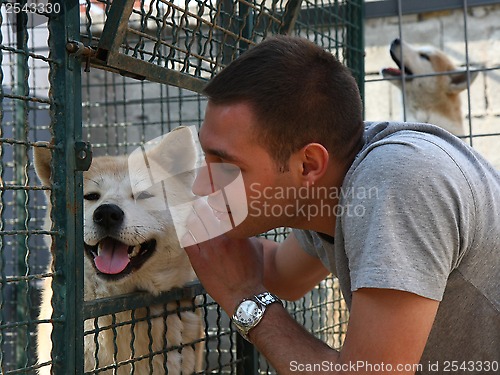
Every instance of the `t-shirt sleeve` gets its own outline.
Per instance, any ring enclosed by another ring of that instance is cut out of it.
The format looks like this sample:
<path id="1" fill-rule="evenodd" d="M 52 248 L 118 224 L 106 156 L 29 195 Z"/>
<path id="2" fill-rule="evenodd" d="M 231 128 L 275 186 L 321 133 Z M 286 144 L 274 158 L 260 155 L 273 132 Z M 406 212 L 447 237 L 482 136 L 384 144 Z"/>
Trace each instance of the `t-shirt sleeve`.
<path id="1" fill-rule="evenodd" d="M 306 230 L 292 229 L 292 231 L 297 241 L 301 247 L 307 254 L 317 258 L 320 257 L 317 250 L 318 246 L 317 242 L 313 237 L 311 232 Z"/>
<path id="2" fill-rule="evenodd" d="M 473 215 L 473 200 L 467 180 L 453 159 L 439 146 L 426 140 L 410 143 L 406 142 L 386 144 L 371 150 L 350 177 L 342 204 L 343 211 L 341 228 L 350 272 L 352 292 L 362 288 L 382 288 L 406 291 L 436 300 L 442 299 L 449 274 L 456 266 L 465 245 L 470 239 L 463 238 L 462 228 L 468 225 Z"/>
<path id="3" fill-rule="evenodd" d="M 334 246 L 333 242 L 322 240 L 318 233 L 313 231 L 293 229 L 293 232 L 301 248 L 308 254 L 319 259 L 324 264 L 325 268 L 335 275 L 337 274 L 336 269 L 336 263 L 335 259 Z"/>

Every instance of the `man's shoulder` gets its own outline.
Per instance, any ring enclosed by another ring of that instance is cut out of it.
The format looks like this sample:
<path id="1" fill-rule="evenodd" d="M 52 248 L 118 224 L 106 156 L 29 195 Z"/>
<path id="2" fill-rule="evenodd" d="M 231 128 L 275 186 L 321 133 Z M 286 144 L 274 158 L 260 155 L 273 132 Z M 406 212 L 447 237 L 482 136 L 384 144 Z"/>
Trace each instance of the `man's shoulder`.
<path id="1" fill-rule="evenodd" d="M 463 171 L 469 168 L 469 150 L 460 150 L 463 146 L 440 136 L 410 124 L 397 124 L 393 125 L 377 123 L 367 131 L 364 145 L 345 176 L 343 189 L 356 188 L 362 186 L 367 188 L 375 185 L 379 187 L 385 186 L 396 189 L 402 189 L 406 187 L 414 191 L 417 183 L 423 187 L 422 183 L 436 183 L 440 181 L 453 180 L 457 184 L 468 184 Z"/>
<path id="2" fill-rule="evenodd" d="M 387 144 L 400 142 L 405 140 L 409 142 L 415 142 L 426 141 L 432 144 L 441 145 L 446 145 L 459 151 L 474 152 L 464 141 L 440 127 L 435 125 L 425 123 L 403 122 L 365 122 L 365 131 L 364 136 L 365 144 L 365 148 L 375 144 Z"/>
<path id="3" fill-rule="evenodd" d="M 421 178 L 429 180 L 435 178 L 446 181 L 452 180 L 459 184 L 466 184 L 469 189 L 485 180 L 491 181 L 493 185 L 497 185 L 496 189 L 500 189 L 500 173 L 475 150 L 460 139 L 440 128 L 429 124 L 381 122 L 377 123 L 366 123 L 365 139 L 364 146 L 358 154 L 346 176 L 345 182 L 352 181 L 352 177 L 361 173 L 368 175 L 369 180 L 374 175 L 381 175 L 397 184 L 406 178 L 416 181 Z"/>

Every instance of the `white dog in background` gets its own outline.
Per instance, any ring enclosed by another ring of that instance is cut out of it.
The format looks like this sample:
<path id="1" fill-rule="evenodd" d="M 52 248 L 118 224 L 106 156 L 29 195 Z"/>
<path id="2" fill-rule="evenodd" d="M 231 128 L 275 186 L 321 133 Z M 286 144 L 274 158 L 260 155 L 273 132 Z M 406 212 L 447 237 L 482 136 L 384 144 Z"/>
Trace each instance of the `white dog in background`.
<path id="1" fill-rule="evenodd" d="M 389 81 L 403 91 L 402 75 L 404 70 L 405 76 L 404 84 L 405 96 L 404 105 L 406 116 L 406 121 L 413 122 L 421 122 L 435 124 L 458 136 L 462 136 L 466 134 L 463 122 L 463 116 L 461 106 L 460 92 L 468 88 L 477 76 L 477 72 L 470 72 L 468 80 L 467 71 L 458 69 L 442 51 L 430 46 L 421 47 L 417 48 L 396 38 L 390 45 L 390 55 L 399 68 L 386 68 L 381 71 L 384 78 L 398 78 Z M 430 74 L 430 76 L 420 77 L 415 76 Z M 453 72 L 449 74 L 431 74 Z"/>
<path id="2" fill-rule="evenodd" d="M 168 133 L 159 143 L 145 151 L 126 156 L 95 158 L 88 171 L 84 172 L 84 229 L 85 265 L 84 297 L 85 301 L 140 291 L 146 291 L 155 295 L 182 286 L 196 278 L 184 250 L 179 245 L 172 221 L 165 206 L 165 197 L 185 195 L 172 179 L 149 186 L 150 177 L 145 170 L 129 170 L 131 165 L 143 165 L 144 160 L 159 162 L 172 176 L 180 172 L 194 170 L 197 156 L 191 131 L 186 127 Z M 138 321 L 120 326 L 120 323 L 131 322 L 131 311 L 117 313 L 114 322 L 111 316 L 98 317 L 98 327 L 109 327 L 99 332 L 97 337 L 91 334 L 85 335 L 85 372 L 96 368 L 95 359 L 97 355 L 99 368 L 134 359 L 140 359 L 132 365 L 126 364 L 118 367 L 117 371 L 107 370 L 99 374 L 130 374 L 133 366 L 135 374 L 166 374 L 164 354 L 156 354 L 151 358 L 150 352 L 160 352 L 173 345 L 176 349 L 168 352 L 166 363 L 169 374 L 190 374 L 201 369 L 203 348 L 201 344 L 191 345 L 203 336 L 203 325 L 201 315 L 193 306 L 193 300 L 170 303 L 166 306 L 151 306 L 148 313 L 156 318 L 146 319 L 147 309 L 137 309 L 132 316 Z M 37 147 L 34 153 L 35 169 L 42 183 L 47 186 L 51 184 L 50 151 L 46 148 Z M 51 360 L 51 324 L 39 324 L 37 347 L 39 365 Z M 52 312 L 50 279 L 45 279 L 41 305 L 40 319 L 50 319 Z M 94 320 L 85 321 L 86 332 L 96 329 Z M 40 367 L 39 373 L 43 375 L 50 374 L 50 365 Z M 194 177 L 193 172 L 184 175 L 191 181 Z M 50 219 L 47 214 L 46 226 L 51 227 Z M 143 158 L 134 162 L 131 157 Z M 117 323 L 117 328 L 108 328 Z M 183 312 L 175 311 L 181 307 Z"/>

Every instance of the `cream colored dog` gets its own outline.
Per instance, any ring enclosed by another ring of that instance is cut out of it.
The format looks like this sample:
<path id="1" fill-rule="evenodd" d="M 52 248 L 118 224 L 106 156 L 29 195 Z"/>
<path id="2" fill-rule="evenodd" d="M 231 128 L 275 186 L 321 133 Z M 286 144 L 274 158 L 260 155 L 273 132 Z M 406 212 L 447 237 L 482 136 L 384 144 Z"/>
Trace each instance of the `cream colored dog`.
<path id="1" fill-rule="evenodd" d="M 390 55 L 399 68 L 386 68 L 382 70 L 382 75 L 386 78 L 398 77 L 401 79 L 391 79 L 391 83 L 403 91 L 402 70 L 405 74 L 404 87 L 405 92 L 404 105 L 406 116 L 406 121 L 413 122 L 421 122 L 435 124 L 458 136 L 466 135 L 463 123 L 463 116 L 461 106 L 460 92 L 468 88 L 468 84 L 472 83 L 477 76 L 477 72 L 470 72 L 468 83 L 466 70 L 460 71 L 442 51 L 430 46 L 417 48 L 396 38 L 390 45 Z M 432 75 L 434 73 L 455 72 L 450 74 Z M 430 76 L 418 77 L 418 75 L 432 74 Z"/>
<path id="2" fill-rule="evenodd" d="M 89 170 L 84 173 L 84 227 L 85 267 L 84 298 L 90 300 L 141 291 L 146 291 L 155 295 L 182 286 L 196 278 L 184 250 L 180 246 L 165 201 L 165 197 L 185 195 L 187 191 L 179 189 L 179 180 L 170 179 L 151 185 L 149 171 L 140 167 L 147 158 L 147 165 L 160 164 L 171 175 L 193 170 L 197 159 L 191 132 L 188 128 L 180 128 L 168 134 L 158 143 L 145 151 L 133 153 L 130 157 L 98 157 L 94 159 Z M 166 306 L 151 306 L 148 314 L 156 317 L 146 321 L 146 309 L 135 310 L 133 317 L 137 322 L 120 326 L 120 323 L 131 321 L 131 312 L 117 313 L 114 322 L 110 315 L 98 318 L 98 326 L 104 329 L 95 335 L 89 333 L 85 337 L 85 371 L 91 371 L 97 367 L 96 356 L 99 368 L 134 359 L 140 359 L 133 364 L 121 364 L 115 373 L 110 369 L 99 374 L 130 374 L 133 367 L 135 374 L 166 374 L 164 362 L 170 374 L 189 374 L 200 370 L 202 359 L 202 344 L 190 345 L 203 336 L 203 326 L 200 313 L 194 311 L 192 301 L 180 301 L 183 312 L 177 313 L 178 303 L 170 303 Z M 37 345 L 38 361 L 40 365 L 51 360 L 51 324 L 39 324 Z M 35 148 L 34 159 L 36 172 L 44 185 L 50 185 L 50 166 L 51 154 L 47 148 Z M 51 300 L 52 294 L 50 279 L 46 279 L 42 295 L 40 319 L 50 319 L 52 313 Z M 85 332 L 97 329 L 94 320 L 85 321 Z M 50 364 L 40 368 L 39 374 L 50 374 Z M 183 175 L 187 181 L 192 181 L 193 174 L 188 172 Z M 162 351 L 173 346 L 174 350 L 168 351 L 166 361 Z M 50 227 L 50 219 L 45 222 Z M 117 328 L 108 328 L 115 324 Z"/>

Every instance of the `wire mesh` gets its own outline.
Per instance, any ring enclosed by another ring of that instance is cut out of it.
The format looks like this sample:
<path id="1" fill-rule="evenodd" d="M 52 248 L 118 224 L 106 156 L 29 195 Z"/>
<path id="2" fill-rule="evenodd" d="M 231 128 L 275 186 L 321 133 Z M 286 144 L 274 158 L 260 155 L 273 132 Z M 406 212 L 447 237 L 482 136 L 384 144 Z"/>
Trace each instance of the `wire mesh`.
<path id="1" fill-rule="evenodd" d="M 357 77 L 362 77 L 361 1 L 235 1 L 185 0 L 119 1 L 83 0 L 79 1 L 80 37 L 70 41 L 55 32 L 68 21 L 59 14 L 43 12 L 9 12 L 15 2 L 2 0 L 0 44 L 0 107 L 0 366 L 2 374 L 34 373 L 39 370 L 60 373 L 71 359 L 77 374 L 165 373 L 170 362 L 179 360 L 180 354 L 202 345 L 202 365 L 197 373 L 248 373 L 249 363 L 257 361 L 258 373 L 274 373 L 273 369 L 242 341 L 231 325 L 228 317 L 198 284 L 154 296 L 142 292 L 82 302 L 76 295 L 77 307 L 85 321 L 81 335 L 92 360 L 83 368 L 76 367 L 84 353 L 68 354 L 74 348 L 66 343 L 61 332 L 67 327 L 80 327 L 76 313 L 39 317 L 43 284 L 59 283 L 62 288 L 69 271 L 63 265 L 49 270 L 51 238 L 59 241 L 53 255 L 63 263 L 80 252 L 62 252 L 69 232 L 83 229 L 60 226 L 59 222 L 77 223 L 56 198 L 64 189 L 64 181 L 54 181 L 52 186 L 40 182 L 33 171 L 33 149 L 48 148 L 60 157 L 79 140 L 72 123 L 56 125 L 67 127 L 69 139 L 48 146 L 41 141 L 54 141 L 55 120 L 61 118 L 60 101 L 71 82 L 55 82 L 54 70 L 71 75 L 72 67 L 54 57 L 53 50 L 69 42 L 81 42 L 79 53 L 67 54 L 72 65 L 79 57 L 85 71 L 76 77 L 76 87 L 81 87 L 81 112 L 82 138 L 92 144 L 94 156 L 127 154 L 147 141 L 182 125 L 201 125 L 206 102 L 197 92 L 206 81 L 248 48 L 270 35 L 285 32 L 307 37 L 333 53 L 343 62 L 349 65 Z M 327 279 L 301 301 L 286 304 L 292 315 L 312 332 L 336 348 L 341 346 L 347 323 L 347 313 L 334 279 Z M 173 322 L 185 313 L 198 314 L 204 328 L 201 337 L 179 345 L 170 345 L 167 341 Z M 105 50 L 114 42 L 105 29 L 109 17 L 113 17 L 112 4 L 132 4 L 123 37 L 116 50 Z M 36 332 L 41 326 L 56 329 L 52 336 L 58 355 L 38 363 L 36 356 Z M 43 225 L 50 201 L 59 211 L 56 225 L 51 228 Z M 54 308 L 64 310 L 70 301 L 58 288 Z M 287 228 L 280 228 L 264 235 L 279 242 L 287 236 Z M 173 81 L 170 75 L 157 74 L 154 67 L 194 79 Z M 59 22 L 50 35 L 46 22 Z M 52 169 L 68 169 L 67 165 L 52 165 Z M 146 341 L 139 344 L 139 335 L 145 333 Z M 117 61 L 131 62 L 125 69 Z M 67 286 L 69 291 L 73 287 L 83 290 L 83 285 Z M 52 200 L 45 200 L 45 192 L 52 196 Z M 70 176 L 74 170 L 63 170 Z M 163 337 L 159 343 L 156 334 Z"/>
<path id="2" fill-rule="evenodd" d="M 126 35 L 120 46 L 123 54 L 164 67 L 199 77 L 209 78 L 246 48 L 278 30 L 282 23 L 278 10 L 283 10 L 283 1 L 219 1 L 215 2 L 198 0 L 182 1 L 153 0 L 148 2 L 144 1 L 135 1 L 127 25 Z M 83 36 L 96 46 L 102 33 L 111 8 L 111 1 L 91 0 L 82 5 L 85 9 L 84 17 L 82 11 L 82 26 Z"/>
<path id="3" fill-rule="evenodd" d="M 464 90 L 459 93 L 458 103 L 452 111 L 453 125 L 464 130 L 454 133 L 479 152 L 497 168 L 500 168 L 500 154 L 497 146 L 500 140 L 500 134 L 498 124 L 497 98 L 500 66 L 500 60 L 498 56 L 496 26 L 500 11 L 500 2 L 459 1 L 443 10 L 443 4 L 435 2 L 429 10 L 418 1 L 380 1 L 380 8 L 385 7 L 385 17 L 380 17 L 375 8 L 371 7 L 375 15 L 367 13 L 366 54 L 366 119 L 374 121 L 391 119 L 430 122 L 438 126 L 450 123 L 450 111 L 442 109 L 443 117 L 436 116 L 436 110 L 429 110 L 442 105 L 444 93 L 440 97 L 436 90 L 417 91 L 411 88 L 419 84 L 427 87 L 430 81 L 450 82 L 459 73 L 465 71 L 466 84 Z M 380 73 L 381 69 L 388 67 L 398 68 L 389 55 L 390 44 L 396 37 L 416 49 L 427 46 L 441 50 L 455 66 L 454 69 L 415 71 L 411 77 L 383 77 Z M 423 100 L 416 100 L 409 90 L 425 98 L 431 98 L 432 104 L 422 105 Z M 396 87 L 397 81 L 402 90 Z"/>
<path id="4" fill-rule="evenodd" d="M 50 119 L 48 112 L 50 101 L 47 94 L 49 86 L 46 78 L 49 64 L 48 49 L 38 48 L 37 41 L 28 30 L 35 30 L 39 21 L 36 15 L 27 13 L 6 13 L 2 0 L 0 44 L 0 82 L 0 181 L 0 367 L 3 374 L 14 373 L 16 369 L 31 369 L 34 365 L 34 351 L 35 341 L 33 333 L 37 320 L 37 312 L 39 304 L 39 290 L 41 281 L 50 276 L 45 267 L 48 257 L 48 250 L 44 242 L 44 237 L 52 232 L 44 230 L 42 226 L 45 206 L 43 195 L 44 188 L 39 185 L 30 166 L 31 149 L 34 143 L 40 140 L 49 138 Z"/>

